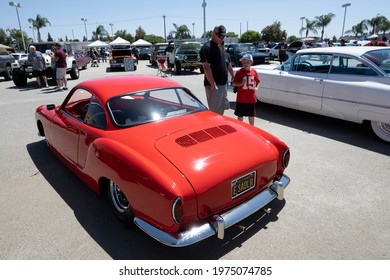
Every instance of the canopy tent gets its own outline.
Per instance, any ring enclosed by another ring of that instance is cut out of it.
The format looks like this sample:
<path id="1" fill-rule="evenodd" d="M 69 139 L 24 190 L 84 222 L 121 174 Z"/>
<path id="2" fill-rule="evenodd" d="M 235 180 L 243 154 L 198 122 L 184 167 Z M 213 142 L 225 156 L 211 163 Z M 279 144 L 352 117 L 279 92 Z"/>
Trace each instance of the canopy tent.
<path id="1" fill-rule="evenodd" d="M 131 46 L 136 47 L 148 47 L 152 46 L 152 43 L 151 43 L 147 41 L 142 39 L 138 39 L 138 40 L 131 44 Z"/>
<path id="2" fill-rule="evenodd" d="M 96 47 L 107 47 L 110 45 L 106 43 L 99 40 L 96 41 L 92 43 L 87 45 L 87 47 L 91 48 Z"/>
<path id="3" fill-rule="evenodd" d="M 12 47 L 2 44 L 0 44 L 0 49 L 3 49 L 10 52 L 15 52 L 15 49 Z"/>
<path id="4" fill-rule="evenodd" d="M 130 42 L 120 37 L 117 37 L 114 41 L 110 42 L 109 45 L 114 46 L 130 46 Z"/>

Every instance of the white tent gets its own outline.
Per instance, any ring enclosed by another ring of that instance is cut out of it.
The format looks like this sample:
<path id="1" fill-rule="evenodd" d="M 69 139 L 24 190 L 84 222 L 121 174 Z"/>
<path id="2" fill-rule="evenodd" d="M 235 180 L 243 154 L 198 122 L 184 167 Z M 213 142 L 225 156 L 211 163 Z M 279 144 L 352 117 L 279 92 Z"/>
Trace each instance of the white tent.
<path id="1" fill-rule="evenodd" d="M 138 39 L 138 40 L 131 44 L 131 46 L 136 47 L 147 47 L 152 46 L 152 43 L 151 43 L 147 41 L 142 39 Z"/>
<path id="2" fill-rule="evenodd" d="M 117 37 L 115 40 L 109 43 L 112 46 L 130 46 L 130 42 L 120 37 Z"/>
<path id="3" fill-rule="evenodd" d="M 106 47 L 110 46 L 106 43 L 99 40 L 96 41 L 92 43 L 87 45 L 87 47 L 91 48 L 96 47 Z"/>

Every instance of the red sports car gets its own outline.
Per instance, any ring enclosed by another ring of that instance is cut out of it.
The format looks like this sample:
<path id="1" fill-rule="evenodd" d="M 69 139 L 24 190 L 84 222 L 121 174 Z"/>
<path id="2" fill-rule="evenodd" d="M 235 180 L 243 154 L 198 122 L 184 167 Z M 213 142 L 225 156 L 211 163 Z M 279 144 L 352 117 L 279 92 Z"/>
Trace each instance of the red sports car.
<path id="1" fill-rule="evenodd" d="M 214 235 L 223 239 L 225 230 L 262 208 L 275 198 L 283 199 L 284 190 L 291 180 L 283 173 L 289 162 L 290 152 L 286 144 L 271 134 L 240 121 L 211 112 L 185 87 L 169 79 L 149 76 L 122 76 L 83 81 L 73 88 L 60 106 L 52 104 L 39 106 L 36 111 L 36 122 L 40 135 L 46 138 L 48 146 L 59 158 L 89 186 L 98 193 L 107 194 L 113 210 L 120 220 L 134 223 L 149 235 L 166 245 L 177 247 L 190 245 Z"/>

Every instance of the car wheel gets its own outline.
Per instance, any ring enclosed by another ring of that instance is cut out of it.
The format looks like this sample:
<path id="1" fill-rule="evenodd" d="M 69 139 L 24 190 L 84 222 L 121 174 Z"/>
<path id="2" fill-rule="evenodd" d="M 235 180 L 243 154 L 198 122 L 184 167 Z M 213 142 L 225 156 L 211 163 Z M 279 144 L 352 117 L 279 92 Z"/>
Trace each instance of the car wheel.
<path id="1" fill-rule="evenodd" d="M 181 73 L 181 66 L 180 62 L 175 62 L 174 67 L 174 71 L 175 75 L 180 75 Z"/>
<path id="2" fill-rule="evenodd" d="M 72 65 L 72 69 L 71 70 L 70 75 L 72 79 L 79 79 L 79 70 L 76 64 L 77 63 L 73 63 Z"/>
<path id="3" fill-rule="evenodd" d="M 12 78 L 13 74 L 12 69 L 11 67 L 7 65 L 6 67 L 6 71 L 4 73 L 4 77 L 6 81 L 8 81 L 12 80 Z"/>
<path id="4" fill-rule="evenodd" d="M 376 136 L 383 140 L 387 142 L 390 142 L 390 123 L 379 122 L 371 121 L 371 127 Z"/>
<path id="5" fill-rule="evenodd" d="M 117 184 L 110 180 L 108 190 L 108 194 L 109 200 L 114 212 L 116 215 L 122 222 L 129 223 L 133 221 L 134 216 L 131 210 L 130 204 L 124 193 L 121 190 Z"/>
<path id="6" fill-rule="evenodd" d="M 19 72 L 14 70 L 13 73 L 13 81 L 16 86 L 21 87 L 26 86 L 27 84 L 27 78 L 24 73 Z"/>

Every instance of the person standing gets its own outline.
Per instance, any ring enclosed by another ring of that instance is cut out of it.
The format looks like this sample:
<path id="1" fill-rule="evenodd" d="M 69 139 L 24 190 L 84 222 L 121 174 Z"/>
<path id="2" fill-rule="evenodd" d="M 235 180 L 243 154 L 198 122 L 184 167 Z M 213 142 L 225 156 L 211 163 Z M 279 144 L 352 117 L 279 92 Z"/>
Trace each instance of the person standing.
<path id="1" fill-rule="evenodd" d="M 41 77 L 45 83 L 45 87 L 49 87 L 48 82 L 46 75 L 46 63 L 44 58 L 41 52 L 36 50 L 35 46 L 31 45 L 30 48 L 30 52 L 28 56 L 28 63 L 33 66 L 33 74 L 36 78 L 37 84 L 38 84 L 38 88 L 41 88 Z"/>
<path id="2" fill-rule="evenodd" d="M 378 36 L 377 34 L 373 34 L 370 38 L 370 41 L 367 45 L 366 43 L 365 46 L 387 46 L 385 42 L 379 40 Z"/>
<path id="3" fill-rule="evenodd" d="M 56 77 L 58 89 L 56 90 L 60 91 L 67 90 L 66 81 L 65 82 L 66 76 L 66 69 L 67 67 L 66 56 L 65 52 L 61 49 L 61 45 L 59 43 L 55 43 L 54 46 L 55 46 L 55 50 L 54 55 L 51 56 L 55 59 L 56 67 Z"/>
<path id="4" fill-rule="evenodd" d="M 200 54 L 200 58 L 204 72 L 204 83 L 208 105 L 210 110 L 222 115 L 224 114 L 224 110 L 229 109 L 229 102 L 227 98 L 227 91 L 228 71 L 225 59 L 225 55 L 220 46 L 226 35 L 226 28 L 222 25 L 214 27 L 210 40 L 201 47 Z"/>
<path id="5" fill-rule="evenodd" d="M 237 92 L 236 104 L 236 108 L 234 113 L 238 118 L 238 120 L 243 121 L 243 116 L 248 116 L 249 124 L 254 125 L 254 118 L 256 115 L 256 104 L 257 100 L 256 96 L 256 92 L 260 83 L 260 79 L 255 69 L 251 68 L 253 61 L 253 57 L 249 54 L 245 54 L 241 60 L 243 67 L 237 71 L 232 82 L 232 85 L 238 87 Z"/>
<path id="6" fill-rule="evenodd" d="M 285 61 L 287 60 L 287 48 L 288 46 L 286 42 L 285 43 L 285 38 L 282 38 L 282 40 L 279 44 L 279 60 L 281 64 Z"/>

